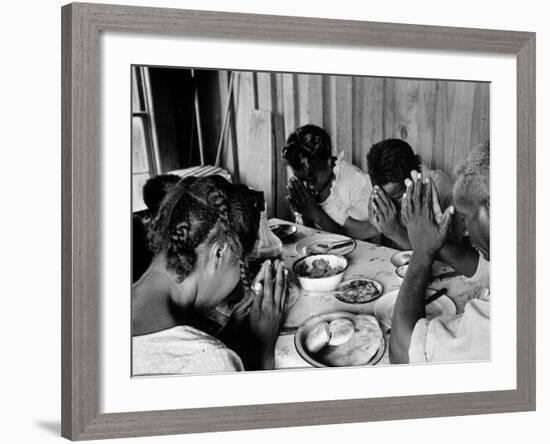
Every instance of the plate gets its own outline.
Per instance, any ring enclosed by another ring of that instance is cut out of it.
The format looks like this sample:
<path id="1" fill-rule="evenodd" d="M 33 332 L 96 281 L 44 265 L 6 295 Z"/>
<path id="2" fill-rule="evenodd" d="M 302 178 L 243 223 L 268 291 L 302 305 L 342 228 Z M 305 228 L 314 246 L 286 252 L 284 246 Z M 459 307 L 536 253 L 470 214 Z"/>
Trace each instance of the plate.
<path id="1" fill-rule="evenodd" d="M 293 224 L 283 223 L 272 223 L 269 227 L 274 234 L 282 240 L 280 241 L 285 241 L 291 238 L 297 231 L 297 226 Z"/>
<path id="2" fill-rule="evenodd" d="M 350 304 L 362 304 L 371 302 L 376 300 L 382 296 L 383 292 L 383 287 L 381 283 L 375 280 L 363 277 L 357 276 L 359 277 L 349 279 L 340 283 L 336 289 L 334 294 L 336 298 L 342 302 Z M 367 298 L 355 297 L 351 294 L 349 294 L 350 289 L 346 289 L 352 282 L 363 283 L 369 283 L 373 285 L 378 291 L 376 294 Z"/>
<path id="3" fill-rule="evenodd" d="M 333 242 L 346 241 L 351 241 L 352 244 L 339 248 L 332 249 L 327 253 L 339 255 L 345 255 L 350 253 L 354 250 L 356 245 L 355 240 L 346 236 L 335 234 L 317 234 L 305 238 L 296 243 L 295 248 L 296 253 L 301 256 L 312 254 L 316 253 L 311 249 L 320 244 L 324 244 L 327 245 Z"/>
<path id="4" fill-rule="evenodd" d="M 337 319 L 348 319 L 353 321 L 357 316 L 366 316 L 343 311 L 337 311 L 339 312 L 334 312 L 322 314 L 310 317 L 300 326 L 296 332 L 294 340 L 296 349 L 301 357 L 311 365 L 317 367 L 332 367 L 320 361 L 317 355 L 313 356 L 308 352 L 305 344 L 305 340 L 314 327 L 321 322 L 330 322 Z M 386 349 L 386 340 L 381 328 L 380 327 L 381 339 L 377 351 L 367 364 L 363 365 L 370 366 L 376 365 L 382 358 Z"/>
<path id="5" fill-rule="evenodd" d="M 396 267 L 399 267 L 408 264 L 412 256 L 412 250 L 409 250 L 405 251 L 400 251 L 396 253 L 390 258 L 390 262 Z"/>
<path id="6" fill-rule="evenodd" d="M 387 328 L 391 328 L 391 323 L 393 314 L 393 310 L 399 290 L 395 290 L 385 294 L 374 303 L 374 314 L 380 323 Z M 443 295 L 428 305 L 426 307 L 426 318 L 429 320 L 442 315 L 452 315 L 456 314 L 457 310 L 455 303 L 448 296 Z M 427 289 L 426 294 L 426 298 L 434 294 L 436 290 Z"/>
<path id="7" fill-rule="evenodd" d="M 446 264 L 440 261 L 435 261 L 432 267 L 431 278 L 433 279 L 437 277 L 442 277 L 444 278 L 449 277 L 453 277 L 459 275 L 458 273 L 454 272 L 453 268 Z M 403 264 L 405 265 L 398 266 L 395 271 L 398 276 L 402 279 L 405 277 L 409 264 Z"/>

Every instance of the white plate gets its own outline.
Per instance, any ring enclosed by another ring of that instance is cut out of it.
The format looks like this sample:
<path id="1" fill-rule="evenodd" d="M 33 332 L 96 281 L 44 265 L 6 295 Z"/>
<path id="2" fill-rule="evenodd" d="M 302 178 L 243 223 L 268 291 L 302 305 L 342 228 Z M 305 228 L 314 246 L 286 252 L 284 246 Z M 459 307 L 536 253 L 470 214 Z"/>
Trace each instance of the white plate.
<path id="1" fill-rule="evenodd" d="M 333 242 L 346 241 L 348 240 L 353 242 L 352 244 L 344 247 L 332 249 L 328 252 L 329 254 L 344 255 L 351 253 L 355 248 L 356 245 L 355 240 L 346 236 L 335 234 L 316 234 L 303 239 L 296 243 L 295 248 L 296 253 L 300 256 L 304 256 L 312 253 L 307 249 L 319 244 L 329 244 Z"/>
<path id="2" fill-rule="evenodd" d="M 385 294 L 374 302 L 374 314 L 381 324 L 387 328 L 391 328 L 391 323 L 393 314 L 393 310 L 399 290 L 395 290 Z M 451 315 L 456 314 L 457 309 L 455 304 L 448 296 L 443 295 L 428 305 L 426 307 L 426 318 L 431 319 L 443 315 Z M 426 290 L 426 298 L 434 294 L 436 290 Z"/>
<path id="3" fill-rule="evenodd" d="M 307 351 L 307 347 L 305 345 L 305 340 L 313 328 L 320 322 L 330 322 L 336 319 L 348 319 L 353 321 L 357 314 L 341 311 L 312 316 L 304 321 L 296 332 L 294 339 L 296 349 L 301 357 L 310 364 L 316 367 L 327 367 L 325 363 L 319 361 Z M 380 345 L 376 353 L 366 365 L 371 366 L 376 365 L 382 358 L 385 352 L 386 346 L 386 340 L 384 334 L 382 334 Z"/>
<path id="4" fill-rule="evenodd" d="M 390 258 L 390 262 L 396 267 L 399 267 L 408 264 L 411 258 L 412 254 L 412 250 L 408 250 L 406 251 L 400 251 L 396 253 Z"/>

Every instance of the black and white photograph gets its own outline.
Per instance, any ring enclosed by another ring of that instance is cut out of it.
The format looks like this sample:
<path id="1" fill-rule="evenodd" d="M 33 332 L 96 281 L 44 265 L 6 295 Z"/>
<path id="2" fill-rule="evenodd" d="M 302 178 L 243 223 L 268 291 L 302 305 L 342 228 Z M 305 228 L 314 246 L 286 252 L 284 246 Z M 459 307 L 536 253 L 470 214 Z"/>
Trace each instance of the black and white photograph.
<path id="1" fill-rule="evenodd" d="M 491 361 L 490 242 L 490 82 L 249 71 L 135 65 L 131 67 L 132 175 L 132 265 L 131 316 L 132 376 L 199 374 L 244 371 Z"/>

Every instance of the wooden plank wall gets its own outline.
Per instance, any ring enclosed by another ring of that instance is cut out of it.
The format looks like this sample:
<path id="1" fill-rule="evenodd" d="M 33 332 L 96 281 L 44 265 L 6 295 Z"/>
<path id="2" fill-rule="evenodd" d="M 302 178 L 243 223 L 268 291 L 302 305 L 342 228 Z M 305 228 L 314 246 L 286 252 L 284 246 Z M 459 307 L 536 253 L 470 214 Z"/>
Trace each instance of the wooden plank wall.
<path id="1" fill-rule="evenodd" d="M 332 137 L 335 154 L 344 151 L 345 158 L 366 171 L 366 155 L 372 144 L 386 138 L 394 137 L 406 140 L 430 167 L 441 169 L 451 174 L 454 167 L 472 147 L 489 139 L 489 114 L 490 84 L 486 83 L 316 75 L 271 73 L 234 72 L 233 109 L 234 113 L 222 158 L 222 165 L 236 176 L 246 178 L 246 170 L 257 167 L 257 155 L 249 156 L 249 115 L 252 110 L 271 111 L 274 121 L 275 164 L 273 168 L 276 173 L 271 215 L 288 218 L 288 210 L 284 198 L 287 175 L 286 167 L 280 158 L 280 150 L 286 138 L 296 127 L 309 123 L 323 126 Z M 221 105 L 225 106 L 228 98 L 227 89 L 230 73 L 220 70 L 218 77 Z M 267 156 L 271 147 L 264 151 Z"/>

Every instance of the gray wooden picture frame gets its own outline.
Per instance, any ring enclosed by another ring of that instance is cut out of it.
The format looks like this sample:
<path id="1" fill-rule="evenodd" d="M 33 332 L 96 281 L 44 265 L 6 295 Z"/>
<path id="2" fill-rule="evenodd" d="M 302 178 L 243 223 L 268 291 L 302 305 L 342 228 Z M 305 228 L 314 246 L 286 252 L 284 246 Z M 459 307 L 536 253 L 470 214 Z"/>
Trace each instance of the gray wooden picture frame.
<path id="1" fill-rule="evenodd" d="M 75 440 L 313 425 L 535 410 L 535 83 L 535 33 L 290 17 L 77 3 L 62 7 L 62 436 Z M 517 384 L 515 390 L 311 402 L 119 413 L 101 413 L 99 409 L 100 257 L 100 189 L 101 185 L 99 80 L 100 58 L 99 34 L 106 31 L 197 36 L 260 41 L 272 40 L 340 46 L 370 46 L 509 54 L 517 57 Z"/>

